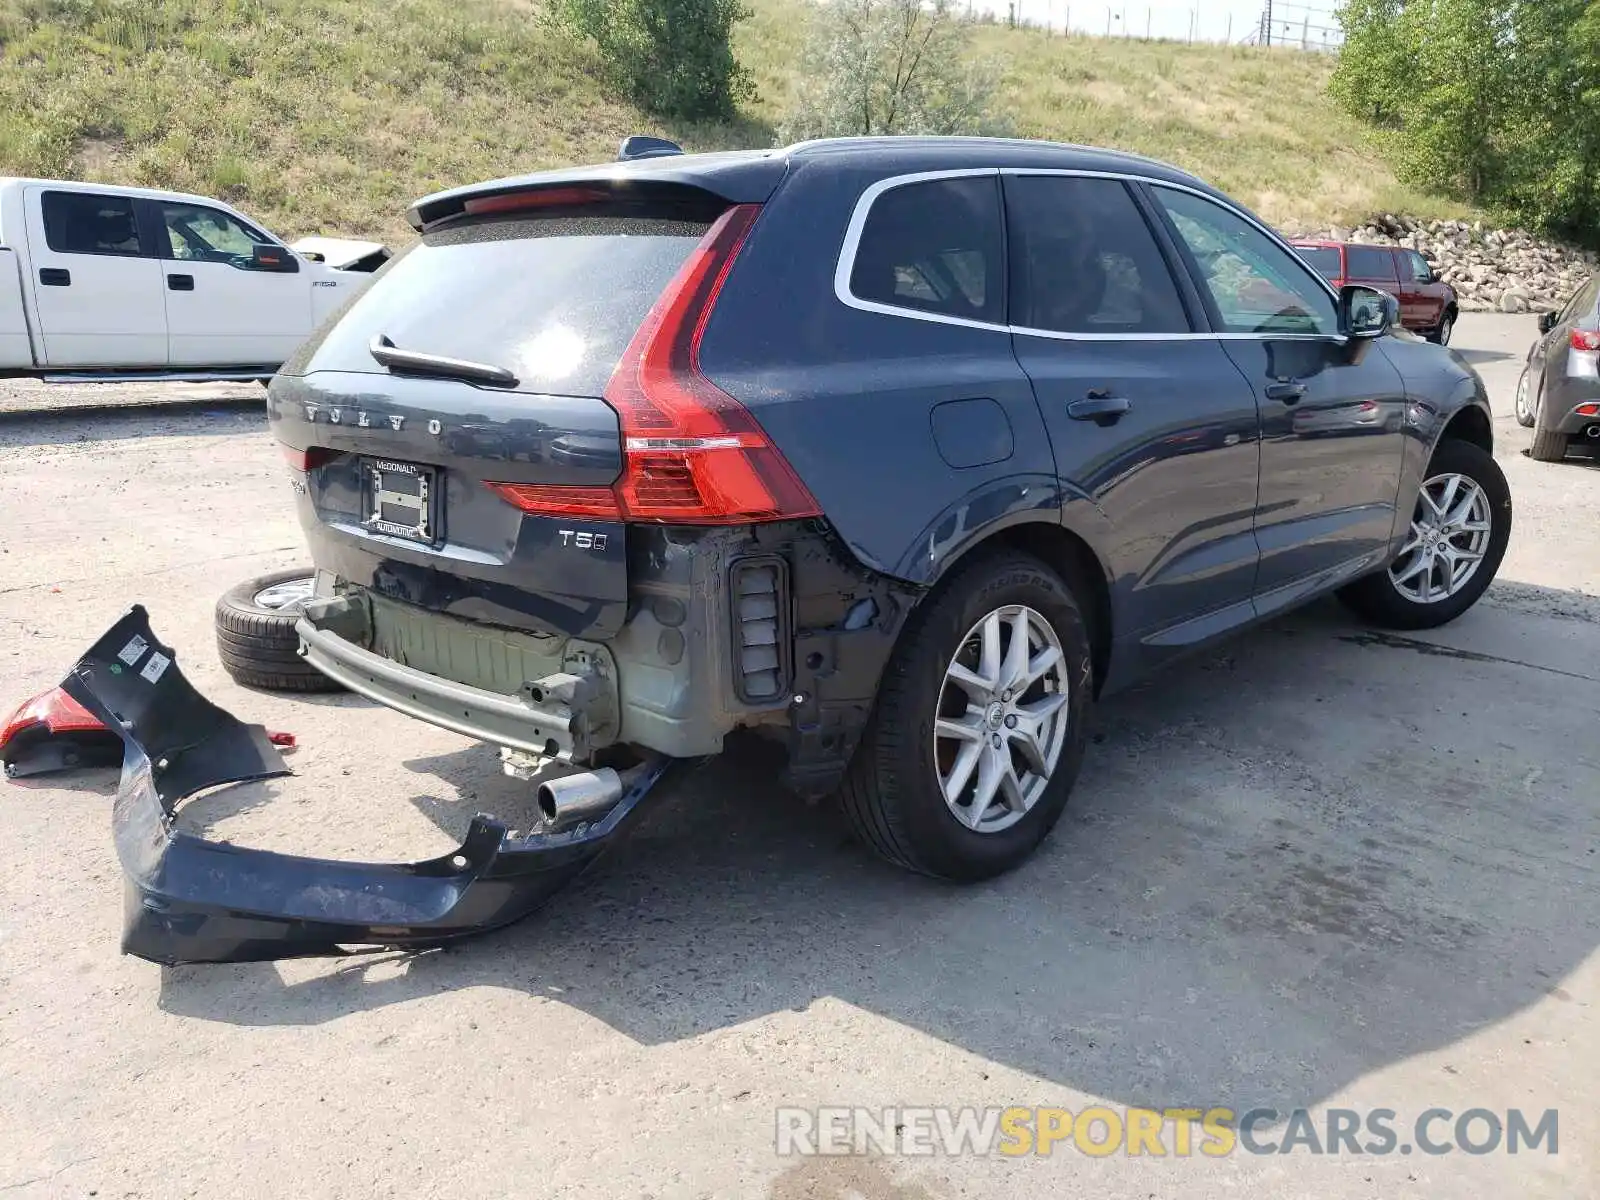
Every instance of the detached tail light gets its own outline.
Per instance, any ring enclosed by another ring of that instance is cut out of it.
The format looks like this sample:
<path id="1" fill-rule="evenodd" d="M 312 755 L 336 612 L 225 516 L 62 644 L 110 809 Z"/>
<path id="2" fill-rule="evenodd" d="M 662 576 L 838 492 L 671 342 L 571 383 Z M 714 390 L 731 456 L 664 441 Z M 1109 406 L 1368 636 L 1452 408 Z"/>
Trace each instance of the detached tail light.
<path id="1" fill-rule="evenodd" d="M 526 512 L 611 520 L 684 524 L 739 524 L 818 516 L 821 508 L 749 412 L 738 401 L 715 386 L 700 368 L 700 343 L 721 288 L 761 208 L 748 203 L 727 209 L 716 221 L 653 306 L 623 354 L 605 390 L 605 400 L 618 412 L 625 449 L 622 476 L 609 488 L 527 484 L 490 484 L 504 499 Z"/>
<path id="2" fill-rule="evenodd" d="M 1574 328 L 1570 334 L 1571 349 L 1583 351 L 1600 351 L 1600 331 L 1589 331 Z"/>

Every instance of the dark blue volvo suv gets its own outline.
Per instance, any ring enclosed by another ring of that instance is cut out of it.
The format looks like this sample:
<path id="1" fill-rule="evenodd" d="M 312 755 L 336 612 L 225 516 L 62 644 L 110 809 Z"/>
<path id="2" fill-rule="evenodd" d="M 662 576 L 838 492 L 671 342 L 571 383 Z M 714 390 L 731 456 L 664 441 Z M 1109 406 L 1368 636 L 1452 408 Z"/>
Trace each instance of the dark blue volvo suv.
<path id="1" fill-rule="evenodd" d="M 508 772 L 535 780 L 549 832 L 602 823 L 648 764 L 714 754 L 741 728 L 782 743 L 790 786 L 805 794 L 837 793 L 861 837 L 903 866 L 950 879 L 982 879 L 1020 863 L 1059 819 L 1084 752 L 1086 710 L 1095 697 L 1232 632 L 1332 591 L 1373 623 L 1414 630 L 1453 620 L 1478 599 L 1497 571 L 1512 526 L 1509 490 L 1491 455 L 1491 418 L 1482 382 L 1458 356 L 1398 331 L 1393 298 L 1358 286 L 1335 292 L 1271 229 L 1195 177 L 1145 158 L 1063 145 L 985 139 L 889 138 L 813 142 L 765 152 L 684 155 L 663 144 L 624 148 L 624 161 L 485 183 L 424 198 L 408 214 L 420 236 L 287 365 L 270 386 L 270 421 L 287 454 L 318 577 L 299 624 L 303 655 L 323 673 L 398 710 L 499 746 Z"/>

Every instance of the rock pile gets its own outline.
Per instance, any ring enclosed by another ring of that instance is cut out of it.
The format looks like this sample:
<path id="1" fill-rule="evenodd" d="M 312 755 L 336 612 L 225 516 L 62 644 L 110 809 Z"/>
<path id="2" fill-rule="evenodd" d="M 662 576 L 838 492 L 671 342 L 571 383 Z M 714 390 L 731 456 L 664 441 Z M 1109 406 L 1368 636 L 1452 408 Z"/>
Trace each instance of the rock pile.
<path id="1" fill-rule="evenodd" d="M 1383 213 L 1356 229 L 1328 229 L 1302 236 L 1364 244 L 1400 245 L 1418 251 L 1433 265 L 1436 273 L 1454 288 L 1464 311 L 1536 312 L 1559 308 L 1597 269 L 1596 253 L 1537 238 L 1519 230 L 1486 229 L 1481 221 L 1470 223 L 1458 220 L 1424 221 Z"/>

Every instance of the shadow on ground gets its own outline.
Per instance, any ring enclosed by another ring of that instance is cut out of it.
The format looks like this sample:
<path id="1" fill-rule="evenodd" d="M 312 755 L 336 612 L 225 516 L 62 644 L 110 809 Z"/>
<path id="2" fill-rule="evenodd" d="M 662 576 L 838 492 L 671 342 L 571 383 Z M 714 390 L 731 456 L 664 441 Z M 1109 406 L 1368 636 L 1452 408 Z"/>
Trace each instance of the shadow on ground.
<path id="1" fill-rule="evenodd" d="M 1453 1043 L 1551 994 L 1600 939 L 1591 735 L 1600 704 L 1600 632 L 1590 623 L 1483 605 L 1431 639 L 1372 639 L 1334 607 L 1320 607 L 1226 645 L 1100 706 L 1092 748 L 1069 813 L 1030 864 L 994 884 L 962 889 L 903 874 L 858 848 L 831 806 L 809 806 L 773 788 L 769 767 L 747 759 L 720 762 L 661 806 L 602 866 L 519 927 L 438 952 L 358 957 L 293 983 L 273 964 L 164 970 L 159 1003 L 169 1012 L 248 1025 L 307 1025 L 473 986 L 511 989 L 578 1008 L 644 1045 L 685 1039 L 834 997 L 996 1061 L 1120 1104 L 1311 1104 L 1370 1071 Z M 1539 655 L 1447 649 L 1503 647 L 1544 628 L 1570 646 L 1564 672 L 1538 665 Z M 484 773 L 478 749 L 416 765 L 421 774 Z M 452 826 L 468 819 L 440 802 L 433 817 Z"/>

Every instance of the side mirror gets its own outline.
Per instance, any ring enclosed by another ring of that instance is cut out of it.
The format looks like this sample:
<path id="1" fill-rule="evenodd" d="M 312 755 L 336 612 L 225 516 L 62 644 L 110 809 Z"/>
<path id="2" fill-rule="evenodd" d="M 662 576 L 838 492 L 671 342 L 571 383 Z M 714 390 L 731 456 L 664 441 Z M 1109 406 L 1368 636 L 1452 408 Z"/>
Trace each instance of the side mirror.
<path id="1" fill-rule="evenodd" d="M 1339 290 L 1339 324 L 1342 335 L 1354 340 L 1369 340 L 1383 336 L 1399 322 L 1399 305 L 1395 297 L 1386 292 L 1361 285 L 1347 284 Z"/>
<path id="2" fill-rule="evenodd" d="M 297 273 L 300 268 L 298 259 L 293 253 L 278 245 L 267 243 L 254 243 L 251 264 L 254 270 L 275 273 Z"/>
<path id="3" fill-rule="evenodd" d="M 1546 312 L 1539 315 L 1537 324 L 1539 332 L 1544 335 L 1548 333 L 1556 326 L 1558 314 L 1554 312 Z"/>

